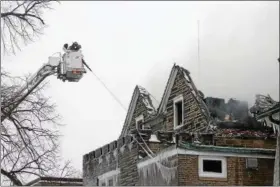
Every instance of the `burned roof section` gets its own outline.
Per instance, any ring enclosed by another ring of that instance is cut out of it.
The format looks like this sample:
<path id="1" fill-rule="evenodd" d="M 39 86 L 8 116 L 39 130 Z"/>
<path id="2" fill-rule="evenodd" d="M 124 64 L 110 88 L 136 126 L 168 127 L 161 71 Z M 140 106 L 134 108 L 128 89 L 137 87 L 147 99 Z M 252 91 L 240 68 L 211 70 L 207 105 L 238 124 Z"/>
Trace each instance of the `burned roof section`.
<path id="1" fill-rule="evenodd" d="M 217 131 L 217 129 L 229 129 L 233 131 L 237 134 L 240 132 L 244 132 L 248 130 L 255 131 L 260 131 L 270 133 L 272 129 L 271 126 L 267 126 L 257 120 L 258 117 L 250 115 L 250 112 L 255 114 L 262 115 L 267 112 L 272 111 L 272 112 L 280 109 L 280 104 L 276 102 L 269 96 L 257 95 L 257 98 L 255 106 L 249 110 L 249 107 L 247 102 L 231 98 L 226 102 L 224 98 L 210 97 L 204 97 L 204 95 L 201 91 L 197 89 L 195 84 L 190 75 L 189 71 L 182 67 L 174 64 L 171 71 L 160 103 L 158 103 L 155 99 L 146 89 L 141 86 L 137 85 L 134 91 L 123 129 L 121 135 L 123 136 L 130 132 L 126 131 L 132 119 L 132 114 L 135 109 L 137 99 L 139 98 L 144 104 L 147 112 L 147 117 L 144 122 L 147 128 L 151 129 L 154 131 L 160 130 L 166 118 L 166 112 L 167 104 L 175 79 L 178 74 L 183 75 L 183 84 L 186 84 L 190 90 L 191 94 L 198 105 L 202 115 L 206 117 L 203 123 L 203 128 L 195 129 L 200 132 L 210 132 Z M 184 126 L 177 131 L 185 131 L 188 126 Z"/>
<path id="2" fill-rule="evenodd" d="M 265 135 L 258 132 L 265 132 L 268 136 L 273 133 L 273 129 L 269 127 L 262 125 L 262 123 L 257 121 L 256 118 L 249 115 L 249 108 L 247 102 L 241 101 L 235 99 L 231 99 L 226 103 L 224 99 L 218 98 L 208 97 L 204 99 L 204 100 L 209 110 L 211 117 L 214 121 L 215 127 L 214 131 L 221 133 L 227 133 L 223 131 L 226 129 L 230 131 L 237 136 L 244 134 L 249 134 L 259 136 L 260 134 Z M 254 133 L 246 131 L 250 130 L 255 132 Z"/>
<path id="3" fill-rule="evenodd" d="M 256 118 L 259 119 L 267 116 L 272 115 L 278 112 L 279 114 L 280 110 L 280 102 L 277 102 L 270 97 L 270 95 L 266 96 L 258 94 L 257 96 L 256 94 L 256 98 L 254 106 L 250 108 L 250 112 L 255 115 Z"/>
<path id="4" fill-rule="evenodd" d="M 134 90 L 126 117 L 125 122 L 122 129 L 120 137 L 127 135 L 129 127 L 131 123 L 133 115 L 134 112 L 138 101 L 142 102 L 144 104 L 146 112 L 147 112 L 148 118 L 153 118 L 157 113 L 155 106 L 156 104 L 151 95 L 146 89 L 138 85 L 137 85 Z"/>

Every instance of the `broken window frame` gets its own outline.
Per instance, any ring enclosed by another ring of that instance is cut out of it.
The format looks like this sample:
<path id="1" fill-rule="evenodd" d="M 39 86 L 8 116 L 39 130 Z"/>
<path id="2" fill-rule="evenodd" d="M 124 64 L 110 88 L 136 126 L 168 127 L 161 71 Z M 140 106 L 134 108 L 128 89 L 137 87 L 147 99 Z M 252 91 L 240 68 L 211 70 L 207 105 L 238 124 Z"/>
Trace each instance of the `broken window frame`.
<path id="1" fill-rule="evenodd" d="M 225 157 L 215 157 L 203 156 L 199 156 L 198 165 L 199 171 L 199 177 L 203 177 L 216 178 L 227 178 L 227 161 Z M 215 172 L 208 172 L 203 170 L 204 167 L 203 166 L 204 162 L 202 161 L 208 161 L 206 160 L 211 161 L 221 161 L 221 165 L 222 171 L 221 173 Z"/>
<path id="2" fill-rule="evenodd" d="M 139 130 L 144 130 L 145 129 L 144 126 L 144 116 L 143 115 L 139 115 L 139 116 L 135 118 L 136 129 Z M 142 128 L 139 129 L 139 122 L 142 121 Z"/>
<path id="3" fill-rule="evenodd" d="M 173 123 L 174 127 L 174 130 L 183 126 L 184 124 L 184 99 L 182 94 L 178 96 L 173 99 L 173 110 L 174 116 L 173 114 L 174 122 L 173 120 L 174 125 Z M 178 116 L 177 103 L 180 103 L 178 102 L 182 102 L 182 123 L 180 124 L 178 124 Z"/>

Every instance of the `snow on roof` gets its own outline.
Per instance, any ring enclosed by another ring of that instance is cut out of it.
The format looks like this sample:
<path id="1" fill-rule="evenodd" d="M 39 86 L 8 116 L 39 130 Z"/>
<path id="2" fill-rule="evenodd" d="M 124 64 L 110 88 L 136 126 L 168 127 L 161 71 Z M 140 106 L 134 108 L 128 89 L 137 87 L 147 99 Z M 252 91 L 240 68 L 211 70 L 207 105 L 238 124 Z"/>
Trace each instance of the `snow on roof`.
<path id="1" fill-rule="evenodd" d="M 150 93 L 144 88 L 138 85 L 138 87 L 141 97 L 142 95 L 142 100 L 146 107 L 149 114 L 154 115 L 155 115 L 157 111 L 155 107 L 155 99 L 152 99 L 152 97 Z"/>
<path id="2" fill-rule="evenodd" d="M 157 136 L 155 134 L 151 134 L 151 136 L 149 140 L 149 142 L 160 142 L 160 140 L 158 140 Z"/>

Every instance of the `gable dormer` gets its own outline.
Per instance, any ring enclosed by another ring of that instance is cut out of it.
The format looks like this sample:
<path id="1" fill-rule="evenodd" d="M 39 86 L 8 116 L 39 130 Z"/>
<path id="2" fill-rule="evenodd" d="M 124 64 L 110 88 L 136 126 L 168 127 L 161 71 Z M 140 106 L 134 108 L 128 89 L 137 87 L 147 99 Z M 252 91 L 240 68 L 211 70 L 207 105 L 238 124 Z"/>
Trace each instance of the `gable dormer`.
<path id="1" fill-rule="evenodd" d="M 144 122 L 149 119 L 155 116 L 157 112 L 154 106 L 153 99 L 152 101 L 151 96 L 148 91 L 144 88 L 140 86 L 136 86 L 133 93 L 131 101 L 129 107 L 124 125 L 121 133 L 121 137 L 126 136 L 131 131 L 136 129 L 137 128 L 144 128 Z"/>
<path id="2" fill-rule="evenodd" d="M 195 131 L 203 129 L 207 126 L 208 120 L 207 115 L 207 109 L 205 104 L 202 100 L 202 94 L 196 88 L 190 76 L 190 72 L 180 66 L 174 65 L 171 71 L 160 105 L 158 111 L 159 114 L 163 112 L 166 116 L 166 122 L 162 129 L 163 130 L 171 131 L 175 130 L 186 131 Z"/>

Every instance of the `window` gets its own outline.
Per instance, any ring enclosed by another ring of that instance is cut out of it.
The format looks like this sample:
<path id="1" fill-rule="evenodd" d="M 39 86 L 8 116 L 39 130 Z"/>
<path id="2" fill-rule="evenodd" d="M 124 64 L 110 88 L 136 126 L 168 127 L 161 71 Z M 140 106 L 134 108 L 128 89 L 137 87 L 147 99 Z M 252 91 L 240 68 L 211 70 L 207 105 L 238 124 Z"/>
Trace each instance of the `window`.
<path id="1" fill-rule="evenodd" d="M 145 116 L 141 115 L 139 116 L 135 119 L 136 121 L 136 129 L 140 129 L 138 130 L 144 129 L 144 123 L 143 125 L 144 121 L 144 117 Z"/>
<path id="2" fill-rule="evenodd" d="M 220 160 L 203 160 L 203 171 L 205 172 L 209 172 L 222 173 L 222 161 Z"/>
<path id="3" fill-rule="evenodd" d="M 198 162 L 199 168 L 199 177 L 205 177 L 222 178 L 226 178 L 227 176 L 227 167 L 226 158 L 216 157 L 211 157 L 199 156 L 199 164 Z"/>
<path id="4" fill-rule="evenodd" d="M 181 126 L 182 125 L 183 125 L 184 114 L 184 110 L 183 97 L 184 96 L 180 95 L 175 98 L 174 99 L 173 101 L 174 105 L 173 103 L 174 113 L 174 129 Z"/>

